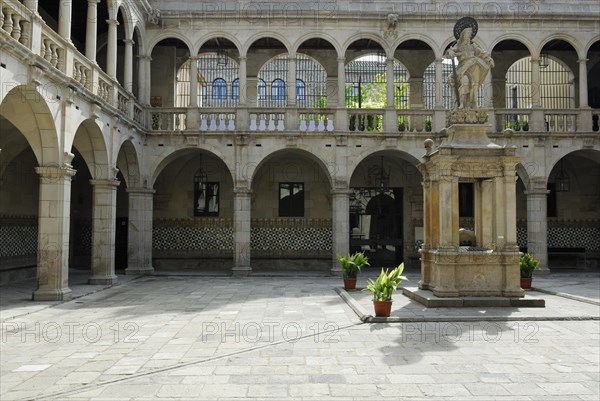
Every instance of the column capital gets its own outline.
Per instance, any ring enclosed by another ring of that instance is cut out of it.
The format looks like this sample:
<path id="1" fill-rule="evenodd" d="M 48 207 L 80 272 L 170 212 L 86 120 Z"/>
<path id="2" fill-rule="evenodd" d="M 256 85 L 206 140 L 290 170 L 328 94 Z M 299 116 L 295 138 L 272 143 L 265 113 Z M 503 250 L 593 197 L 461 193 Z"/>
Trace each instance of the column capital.
<path id="1" fill-rule="evenodd" d="M 588 62 L 590 60 L 586 58 L 581 58 L 583 59 L 578 59 L 577 62 L 581 64 L 583 63 L 584 64 Z"/>
<path id="2" fill-rule="evenodd" d="M 339 188 L 341 189 L 336 188 L 331 191 L 331 196 L 334 197 L 348 197 L 352 194 L 352 190 L 345 188 L 343 189 Z"/>
<path id="3" fill-rule="evenodd" d="M 238 59 L 241 64 L 241 62 L 245 62 L 247 61 L 247 57 L 245 56 L 240 56 Z"/>
<path id="4" fill-rule="evenodd" d="M 39 167 L 36 167 L 35 170 L 42 180 L 47 183 L 58 180 L 60 178 L 72 177 L 76 174 L 76 170 L 70 167 L 65 166 L 61 167 L 55 166 L 43 166 Z"/>
<path id="5" fill-rule="evenodd" d="M 233 191 L 235 197 L 250 197 L 252 194 L 252 190 L 247 188 L 241 187 L 235 187 Z"/>
<path id="6" fill-rule="evenodd" d="M 92 179 L 88 181 L 91 183 L 90 184 L 94 187 L 113 187 L 116 191 L 116 188 L 120 185 L 120 181 L 116 179 Z"/>
<path id="7" fill-rule="evenodd" d="M 337 58 L 338 64 L 341 63 L 345 63 L 346 60 L 345 57 L 339 57 Z"/>
<path id="8" fill-rule="evenodd" d="M 92 6 L 92 7 L 97 5 L 102 0 L 87 0 L 88 4 L 88 6 Z"/>
<path id="9" fill-rule="evenodd" d="M 131 47 L 134 43 L 135 45 L 135 41 L 131 39 L 124 39 L 122 40 L 125 45 L 130 45 Z"/>
<path id="10" fill-rule="evenodd" d="M 200 59 L 199 55 L 194 55 L 196 56 L 191 56 L 190 55 L 189 60 L 196 61 Z"/>
<path id="11" fill-rule="evenodd" d="M 147 55 L 137 55 L 136 57 L 141 60 L 148 61 L 152 61 L 152 60 L 151 56 Z"/>
<path id="12" fill-rule="evenodd" d="M 526 196 L 541 196 L 546 197 L 550 192 L 550 191 L 544 188 L 534 188 L 532 189 L 523 191 Z"/>
<path id="13" fill-rule="evenodd" d="M 106 23 L 110 26 L 115 26 L 115 27 L 121 24 L 116 20 L 114 19 L 109 19 L 105 21 L 107 22 Z"/>

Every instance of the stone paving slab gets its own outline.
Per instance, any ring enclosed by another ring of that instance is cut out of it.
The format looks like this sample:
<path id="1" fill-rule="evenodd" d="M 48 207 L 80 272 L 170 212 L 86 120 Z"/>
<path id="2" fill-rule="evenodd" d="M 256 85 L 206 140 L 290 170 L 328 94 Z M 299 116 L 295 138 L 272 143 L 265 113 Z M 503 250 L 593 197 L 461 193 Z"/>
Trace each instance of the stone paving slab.
<path id="1" fill-rule="evenodd" d="M 518 320 L 490 321 L 485 310 L 477 314 L 479 321 L 452 321 L 440 310 L 427 321 L 364 324 L 333 289 L 340 286 L 341 279 L 326 277 L 248 277 L 243 279 L 212 277 L 143 277 L 118 286 L 2 321 L 0 352 L 0 399 L 5 400 L 316 400 L 519 400 L 595 400 L 599 398 L 600 326 L 595 320 Z M 550 310 L 559 312 L 559 302 L 574 302 L 585 308 L 599 308 L 591 304 L 555 296 L 547 296 L 557 298 Z M 506 310 L 508 318 L 521 311 Z M 573 306 L 565 309 L 564 314 L 574 313 Z M 549 309 L 534 309 L 541 314 Z"/>

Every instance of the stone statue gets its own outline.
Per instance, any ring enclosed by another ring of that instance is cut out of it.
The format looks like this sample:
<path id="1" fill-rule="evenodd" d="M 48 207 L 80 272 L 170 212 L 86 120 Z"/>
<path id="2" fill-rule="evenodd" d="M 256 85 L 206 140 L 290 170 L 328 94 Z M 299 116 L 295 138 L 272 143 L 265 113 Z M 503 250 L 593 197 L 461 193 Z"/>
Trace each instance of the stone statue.
<path id="1" fill-rule="evenodd" d="M 455 100 L 454 104 L 455 108 L 477 108 L 477 101 L 478 89 L 482 86 L 487 75 L 492 67 L 494 67 L 494 62 L 489 54 L 472 41 L 476 34 L 477 30 L 477 26 L 475 20 L 467 16 L 456 24 L 454 32 L 457 42 L 447 50 L 444 57 L 452 59 L 457 58 L 459 65 L 448 78 L 448 83 L 452 89 Z M 458 92 L 455 87 L 456 81 L 458 84 Z M 468 19 L 465 23 L 464 19 Z"/>

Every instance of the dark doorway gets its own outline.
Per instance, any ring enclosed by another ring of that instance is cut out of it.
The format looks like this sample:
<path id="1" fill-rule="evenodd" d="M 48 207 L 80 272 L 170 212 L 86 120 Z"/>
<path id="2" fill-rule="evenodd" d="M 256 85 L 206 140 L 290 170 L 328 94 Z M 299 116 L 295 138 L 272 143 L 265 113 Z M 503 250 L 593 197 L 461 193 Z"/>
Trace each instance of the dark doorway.
<path id="1" fill-rule="evenodd" d="M 403 261 L 403 188 L 373 188 L 364 187 L 360 188 L 352 188 L 350 207 L 350 252 L 363 251 L 368 256 L 371 266 L 378 267 L 395 267 Z"/>

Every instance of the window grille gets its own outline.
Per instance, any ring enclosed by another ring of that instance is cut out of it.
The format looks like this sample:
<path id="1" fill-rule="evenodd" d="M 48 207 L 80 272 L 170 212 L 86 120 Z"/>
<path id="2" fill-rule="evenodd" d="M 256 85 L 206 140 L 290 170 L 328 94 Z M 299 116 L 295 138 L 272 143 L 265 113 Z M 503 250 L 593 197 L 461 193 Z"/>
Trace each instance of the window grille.
<path id="1" fill-rule="evenodd" d="M 287 82 L 288 70 L 288 59 L 287 55 L 280 55 L 267 62 L 260 70 L 258 74 L 258 106 L 271 108 L 278 107 L 285 107 L 287 103 L 287 91 L 284 84 Z M 281 88 L 281 81 L 283 84 L 283 88 Z"/>
<path id="2" fill-rule="evenodd" d="M 200 107 L 236 107 L 239 100 L 239 64 L 234 60 L 229 58 L 226 64 L 222 63 L 223 55 L 218 55 L 214 52 L 200 54 L 197 61 L 198 68 L 199 104 Z M 180 68 L 177 75 L 177 82 L 176 107 L 188 107 L 190 99 L 190 62 L 188 59 Z M 237 93 L 234 93 L 235 85 L 237 79 Z"/>
<path id="3" fill-rule="evenodd" d="M 296 54 L 296 99 L 298 107 L 326 107 L 326 91 L 327 75 L 323 66 L 311 57 L 303 54 Z M 272 59 L 263 66 L 258 75 L 259 79 L 259 88 L 258 105 L 262 107 L 286 107 L 289 93 L 287 80 L 288 76 L 289 57 L 288 54 L 283 54 Z M 266 83 L 264 89 L 260 87 L 262 84 L 260 80 Z M 264 91 L 264 96 L 260 93 Z M 270 96 L 265 96 L 268 92 Z"/>
<path id="4" fill-rule="evenodd" d="M 296 92 L 297 106 L 304 108 L 322 108 L 327 107 L 327 75 L 323 66 L 317 61 L 311 57 L 303 54 L 296 54 Z"/>
<path id="5" fill-rule="evenodd" d="M 571 71 L 556 60 L 551 57 L 547 57 L 547 67 L 540 67 L 540 85 L 539 89 L 540 97 L 540 101 L 542 108 L 555 109 L 562 109 L 571 108 L 574 102 L 572 95 L 574 91 Z M 506 74 L 506 108 L 530 108 L 532 105 L 532 91 L 537 89 L 532 87 L 531 76 L 531 57 L 529 56 L 516 61 L 509 69 Z"/>

